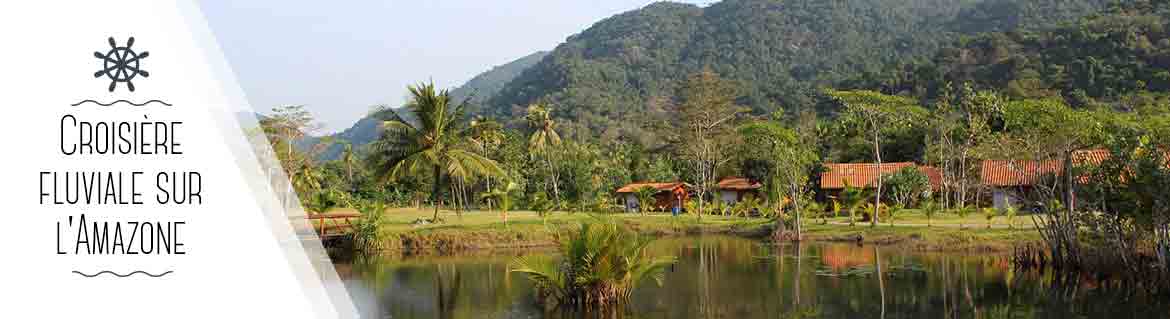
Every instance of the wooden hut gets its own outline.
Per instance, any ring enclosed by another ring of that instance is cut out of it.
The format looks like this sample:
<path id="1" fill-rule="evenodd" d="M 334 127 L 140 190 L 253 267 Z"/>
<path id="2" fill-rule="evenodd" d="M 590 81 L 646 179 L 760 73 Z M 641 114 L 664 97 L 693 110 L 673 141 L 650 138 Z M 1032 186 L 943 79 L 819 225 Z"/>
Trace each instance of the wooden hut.
<path id="1" fill-rule="evenodd" d="M 735 204 L 747 197 L 761 198 L 759 192 L 762 185 L 760 182 L 754 182 L 744 177 L 725 177 L 718 182 L 716 186 L 719 195 L 719 199 L 725 203 L 731 205 Z"/>
<path id="2" fill-rule="evenodd" d="M 617 189 L 615 193 L 624 201 L 624 206 L 627 211 L 637 211 L 641 204 L 637 197 L 636 192 L 643 187 L 651 187 L 657 190 L 655 196 L 655 203 L 651 203 L 650 210 L 658 210 L 662 211 L 671 209 L 675 207 L 682 208 L 684 203 L 689 199 L 691 186 L 682 182 L 655 183 L 649 182 L 642 182 L 640 183 L 632 183 Z"/>

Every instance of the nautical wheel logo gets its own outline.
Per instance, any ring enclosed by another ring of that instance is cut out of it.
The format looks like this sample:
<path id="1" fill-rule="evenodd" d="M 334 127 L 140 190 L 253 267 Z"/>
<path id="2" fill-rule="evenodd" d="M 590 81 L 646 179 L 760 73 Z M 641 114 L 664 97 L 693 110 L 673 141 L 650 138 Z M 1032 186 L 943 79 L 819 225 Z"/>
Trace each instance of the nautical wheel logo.
<path id="1" fill-rule="evenodd" d="M 98 51 L 94 51 L 94 57 L 102 60 L 102 69 L 94 73 L 94 78 L 99 78 L 105 76 L 111 81 L 108 87 L 108 91 L 112 92 L 116 89 L 118 82 L 124 82 L 129 91 L 133 92 L 136 86 L 131 82 L 136 76 L 149 77 L 149 73 L 140 67 L 140 60 L 149 56 L 149 52 L 144 51 L 140 53 L 135 52 L 132 48 L 135 40 L 134 37 L 130 37 L 124 46 L 119 46 L 113 37 L 109 37 L 108 42 L 111 48 L 105 53 Z"/>

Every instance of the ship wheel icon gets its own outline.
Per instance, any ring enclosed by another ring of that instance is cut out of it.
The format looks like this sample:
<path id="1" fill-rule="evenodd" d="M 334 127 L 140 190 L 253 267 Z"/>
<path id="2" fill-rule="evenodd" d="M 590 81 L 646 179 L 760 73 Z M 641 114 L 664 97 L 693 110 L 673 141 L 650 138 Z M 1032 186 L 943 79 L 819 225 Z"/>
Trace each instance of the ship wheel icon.
<path id="1" fill-rule="evenodd" d="M 149 77 L 149 73 L 140 68 L 140 60 L 149 56 L 149 52 L 136 53 L 132 48 L 135 40 L 132 36 L 127 41 L 125 46 L 119 46 L 113 37 L 109 37 L 108 42 L 111 48 L 108 52 L 104 53 L 95 51 L 93 56 L 103 61 L 102 69 L 94 73 L 94 78 L 101 78 L 104 74 L 111 82 L 108 89 L 111 93 L 115 90 L 119 82 L 124 82 L 132 93 L 135 89 L 135 85 L 131 82 L 136 76 Z"/>

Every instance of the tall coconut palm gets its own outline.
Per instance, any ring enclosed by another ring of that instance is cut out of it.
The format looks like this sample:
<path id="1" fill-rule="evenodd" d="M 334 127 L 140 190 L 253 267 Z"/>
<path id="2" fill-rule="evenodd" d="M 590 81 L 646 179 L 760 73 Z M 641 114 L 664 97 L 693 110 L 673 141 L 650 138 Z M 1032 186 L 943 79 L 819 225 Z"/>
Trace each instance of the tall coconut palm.
<path id="1" fill-rule="evenodd" d="M 377 175 L 384 180 L 392 180 L 403 176 L 429 173 L 434 180 L 431 195 L 434 205 L 433 222 L 437 222 L 440 208 L 441 182 L 443 177 L 465 178 L 477 176 L 501 176 L 503 172 L 498 163 L 474 152 L 470 138 L 472 130 L 464 119 L 465 103 L 453 106 L 447 90 L 437 91 L 432 82 L 407 87 L 412 99 L 404 107 L 412 119 L 408 120 L 392 109 L 383 108 L 380 112 L 383 118 L 381 138 L 371 145 L 369 159 Z"/>
<path id="2" fill-rule="evenodd" d="M 357 157 L 353 149 L 353 145 L 350 143 L 345 143 L 343 146 L 342 152 L 339 159 L 346 171 L 346 183 L 348 183 L 350 187 L 349 191 L 352 193 L 356 193 L 357 189 L 354 179 L 354 170 L 357 165 Z"/>
<path id="3" fill-rule="evenodd" d="M 559 173 L 554 164 L 555 147 L 559 146 L 561 141 L 559 134 L 555 130 L 556 124 L 551 115 L 552 109 L 542 104 L 532 104 L 527 109 L 526 120 L 533 131 L 529 139 L 530 152 L 536 155 L 540 155 L 544 159 L 550 174 L 549 177 L 553 192 L 554 197 L 558 205 L 560 200 L 558 183 L 559 181 Z"/>

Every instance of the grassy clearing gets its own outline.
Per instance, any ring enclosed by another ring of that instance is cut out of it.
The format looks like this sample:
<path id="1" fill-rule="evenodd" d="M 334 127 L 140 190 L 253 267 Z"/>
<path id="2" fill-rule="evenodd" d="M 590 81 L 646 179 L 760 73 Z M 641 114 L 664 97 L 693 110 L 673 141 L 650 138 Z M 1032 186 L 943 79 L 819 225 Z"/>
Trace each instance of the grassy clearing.
<path id="1" fill-rule="evenodd" d="M 950 212 L 937 214 L 928 219 L 919 209 L 907 209 L 898 213 L 894 220 L 894 226 L 925 226 L 930 225 L 944 227 L 987 228 L 989 221 L 982 212 L 973 212 L 965 216 L 961 216 Z M 1021 214 L 1013 217 L 998 215 L 991 218 L 990 223 L 993 228 L 1035 228 L 1031 214 Z M 841 212 L 841 216 L 826 218 L 830 223 L 839 224 L 845 224 L 849 222 L 848 212 Z M 856 224 L 861 225 L 868 225 L 868 221 L 864 222 L 860 220 L 860 212 L 856 212 L 859 216 Z M 879 227 L 888 226 L 889 221 L 884 219 L 880 221 Z M 814 221 L 808 221 L 819 223 L 820 219 L 818 218 Z"/>
<path id="2" fill-rule="evenodd" d="M 460 216 L 450 211 L 441 212 L 442 224 L 416 223 L 431 217 L 432 211 L 427 209 L 393 208 L 386 211 L 386 223 L 383 228 L 386 235 L 385 249 L 426 254 L 501 248 L 545 247 L 554 245 L 558 237 L 577 229 L 581 224 L 597 218 L 611 218 L 641 233 L 658 237 L 694 234 L 725 234 L 764 239 L 770 234 L 772 223 L 769 219 L 717 216 L 703 216 L 701 220 L 692 215 L 672 216 L 660 213 L 646 215 L 632 214 L 597 214 L 556 212 L 543 219 L 532 211 L 511 211 L 506 227 L 497 211 L 467 211 Z M 871 244 L 896 244 L 929 251 L 1007 251 L 1016 243 L 1039 241 L 1039 236 L 1034 229 L 1019 227 L 1032 224 L 1029 217 L 1016 217 L 1016 229 L 1007 229 L 1007 219 L 1001 216 L 991 222 L 996 228 L 986 229 L 986 219 L 982 216 L 967 216 L 963 218 L 948 214 L 934 216 L 934 227 L 926 227 L 925 217 L 916 212 L 907 212 L 895 221 L 895 228 L 884 222 L 875 228 L 859 221 L 856 226 L 847 226 L 848 217 L 828 218 L 829 224 L 822 225 L 820 219 L 804 221 L 806 241 L 858 241 Z M 967 224 L 967 228 L 959 228 L 958 224 Z"/>

